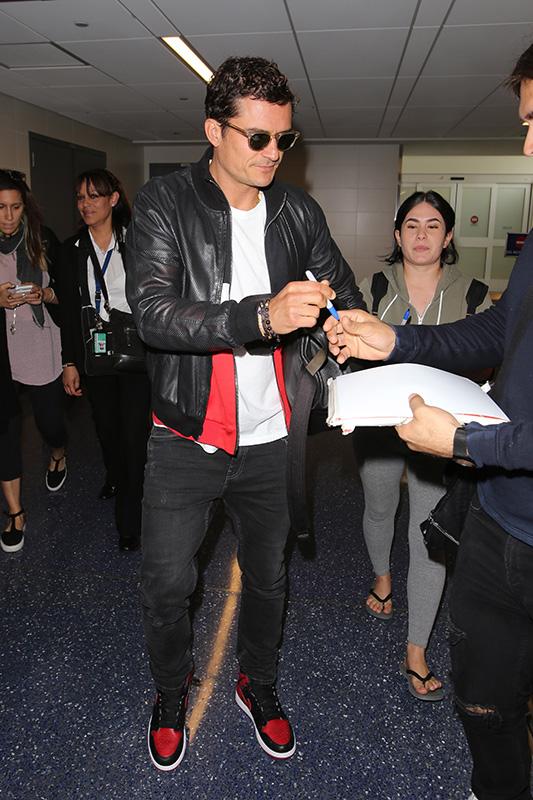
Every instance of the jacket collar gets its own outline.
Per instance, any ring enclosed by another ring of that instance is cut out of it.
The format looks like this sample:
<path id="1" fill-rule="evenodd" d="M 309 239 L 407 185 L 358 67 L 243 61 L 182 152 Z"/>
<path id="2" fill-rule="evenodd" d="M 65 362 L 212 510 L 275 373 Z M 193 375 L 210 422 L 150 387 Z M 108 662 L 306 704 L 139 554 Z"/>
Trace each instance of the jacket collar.
<path id="1" fill-rule="evenodd" d="M 226 212 L 230 209 L 228 202 L 222 191 L 213 178 L 209 170 L 209 164 L 213 154 L 213 147 L 209 146 L 200 160 L 191 166 L 191 175 L 194 187 L 202 202 L 211 209 L 220 212 Z M 267 212 L 266 227 L 277 216 L 284 204 L 286 197 L 286 192 L 283 185 L 274 180 L 269 186 L 262 190 L 265 196 Z"/>

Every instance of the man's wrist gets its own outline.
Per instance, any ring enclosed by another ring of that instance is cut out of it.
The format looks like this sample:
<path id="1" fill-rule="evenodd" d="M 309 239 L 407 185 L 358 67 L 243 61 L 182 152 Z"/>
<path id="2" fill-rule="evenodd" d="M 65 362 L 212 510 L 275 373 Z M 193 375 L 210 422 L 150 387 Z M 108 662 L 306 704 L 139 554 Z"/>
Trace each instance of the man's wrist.
<path id="1" fill-rule="evenodd" d="M 273 329 L 271 324 L 269 307 L 270 299 L 260 301 L 257 305 L 257 320 L 260 333 L 263 339 L 269 341 L 280 342 L 279 336 L 278 336 Z"/>
<path id="2" fill-rule="evenodd" d="M 453 441 L 453 456 L 454 460 L 462 461 L 466 461 L 473 464 L 474 462 L 468 451 L 467 432 L 466 428 L 462 425 L 456 428 Z"/>

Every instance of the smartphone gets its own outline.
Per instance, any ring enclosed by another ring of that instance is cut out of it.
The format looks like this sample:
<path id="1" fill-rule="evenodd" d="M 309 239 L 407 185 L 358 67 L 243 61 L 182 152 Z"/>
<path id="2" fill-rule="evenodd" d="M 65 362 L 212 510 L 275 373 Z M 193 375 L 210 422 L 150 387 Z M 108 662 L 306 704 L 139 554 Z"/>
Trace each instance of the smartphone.
<path id="1" fill-rule="evenodd" d="M 14 287 L 13 292 L 19 294 L 24 294 L 29 293 L 33 291 L 33 285 L 31 284 L 21 284 Z"/>

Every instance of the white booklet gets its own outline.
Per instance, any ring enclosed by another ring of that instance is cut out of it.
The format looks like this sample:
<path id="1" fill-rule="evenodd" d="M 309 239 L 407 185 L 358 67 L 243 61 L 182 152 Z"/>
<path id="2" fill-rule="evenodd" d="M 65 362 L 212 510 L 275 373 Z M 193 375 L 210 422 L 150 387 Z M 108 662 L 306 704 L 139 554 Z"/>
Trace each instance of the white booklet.
<path id="1" fill-rule="evenodd" d="M 404 363 L 376 367 L 345 375 L 329 380 L 328 426 L 342 426 L 343 433 L 349 433 L 358 426 L 391 426 L 407 422 L 412 416 L 408 398 L 411 394 L 418 393 L 427 404 L 447 410 L 461 423 L 476 421 L 484 425 L 497 424 L 510 421 L 507 416 L 479 385 L 467 378 L 428 366 Z"/>

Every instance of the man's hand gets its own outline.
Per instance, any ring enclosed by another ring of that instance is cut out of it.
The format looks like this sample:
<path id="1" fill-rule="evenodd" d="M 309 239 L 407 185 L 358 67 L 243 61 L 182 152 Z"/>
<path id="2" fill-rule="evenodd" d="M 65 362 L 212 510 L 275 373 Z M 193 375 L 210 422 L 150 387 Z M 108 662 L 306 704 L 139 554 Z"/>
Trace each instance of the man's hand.
<path id="1" fill-rule="evenodd" d="M 75 366 L 67 366 L 63 368 L 63 384 L 65 392 L 69 395 L 79 397 L 83 394 L 80 384 L 80 378 L 78 370 Z"/>
<path id="2" fill-rule="evenodd" d="M 326 320 L 324 328 L 328 338 L 330 350 L 340 364 L 344 363 L 348 358 L 353 357 L 368 360 L 383 360 L 387 358 L 394 348 L 396 339 L 394 329 L 374 316 L 359 309 L 339 311 L 340 322 L 331 317 Z"/>
<path id="3" fill-rule="evenodd" d="M 336 297 L 334 290 L 329 286 L 327 281 L 317 282 L 307 281 L 289 282 L 277 295 L 271 298 L 269 304 L 270 321 L 272 328 L 276 334 L 286 334 L 301 328 L 310 328 L 315 326 L 321 309 L 325 307 L 327 299 L 332 300 Z"/>
<path id="4" fill-rule="evenodd" d="M 455 432 L 459 425 L 458 421 L 450 413 L 439 408 L 426 405 L 422 397 L 414 393 L 409 400 L 410 406 L 413 413 L 413 419 L 409 422 L 395 427 L 398 434 L 411 450 L 448 458 L 453 458 L 453 444 Z"/>

